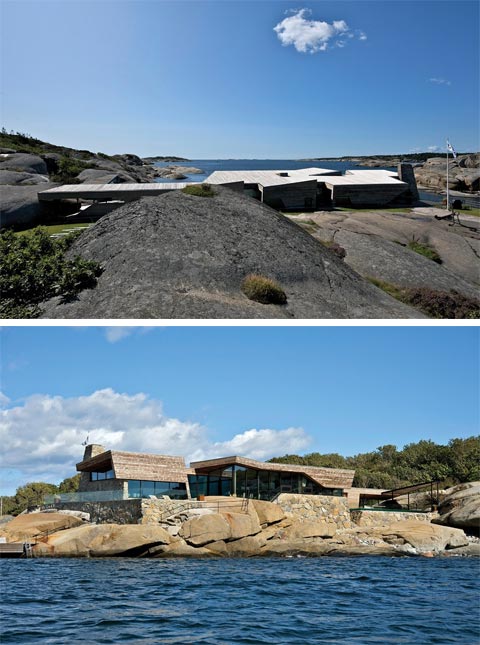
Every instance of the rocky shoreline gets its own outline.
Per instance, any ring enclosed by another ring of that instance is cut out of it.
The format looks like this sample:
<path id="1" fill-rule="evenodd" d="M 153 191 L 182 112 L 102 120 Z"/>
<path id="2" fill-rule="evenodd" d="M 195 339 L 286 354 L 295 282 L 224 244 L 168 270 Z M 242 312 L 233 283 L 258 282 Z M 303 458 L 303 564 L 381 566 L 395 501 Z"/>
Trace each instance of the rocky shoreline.
<path id="1" fill-rule="evenodd" d="M 91 524 L 86 514 L 79 511 L 41 512 L 22 514 L 5 525 L 1 533 L 8 542 L 31 542 L 34 557 L 212 557 L 373 556 L 418 556 L 425 557 L 480 556 L 480 540 L 478 536 L 480 483 L 476 482 L 451 489 L 439 508 L 439 513 L 433 515 L 414 513 L 407 519 L 391 518 L 388 511 L 379 514 L 374 511 L 370 525 L 361 525 L 351 520 L 342 510 L 342 499 L 323 515 L 319 512 L 311 519 L 312 504 L 299 504 L 296 511 L 292 499 L 286 501 L 289 506 L 252 499 L 240 512 L 237 499 L 218 512 L 206 507 L 183 508 L 165 519 L 152 523 L 152 516 L 147 515 L 142 524 Z M 478 535 L 467 535 L 462 528 L 446 525 L 446 522 L 463 525 Z M 380 517 L 386 514 L 386 524 Z"/>

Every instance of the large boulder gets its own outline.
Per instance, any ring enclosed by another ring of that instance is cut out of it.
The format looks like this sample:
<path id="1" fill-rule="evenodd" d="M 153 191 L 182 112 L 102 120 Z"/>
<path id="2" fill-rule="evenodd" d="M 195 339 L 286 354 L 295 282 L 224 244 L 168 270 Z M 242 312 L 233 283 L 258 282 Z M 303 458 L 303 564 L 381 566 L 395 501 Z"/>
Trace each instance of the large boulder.
<path id="1" fill-rule="evenodd" d="M 48 183 L 49 181 L 47 176 L 25 172 L 22 172 L 10 170 L 4 170 L 0 169 L 0 185 L 32 185 Z"/>
<path id="2" fill-rule="evenodd" d="M 409 520 L 405 520 L 388 526 L 376 529 L 372 529 L 371 533 L 375 535 L 380 535 L 385 542 L 397 545 L 402 544 L 402 541 L 409 544 L 418 552 L 440 552 L 446 549 L 453 549 L 468 545 L 468 540 L 463 530 L 459 529 L 441 526 L 434 524 Z"/>
<path id="3" fill-rule="evenodd" d="M 284 519 L 285 515 L 282 509 L 279 505 L 267 501 L 257 500 L 250 500 L 256 512 L 261 525 L 267 524 L 272 524 L 280 521 Z"/>
<path id="4" fill-rule="evenodd" d="M 16 225 L 20 225 L 32 223 L 39 219 L 45 213 L 46 209 L 38 199 L 39 186 L 12 186 L 0 185 L 0 202 L 1 212 L 0 227 Z M 48 188 L 54 187 L 58 184 L 49 184 Z"/>
<path id="5" fill-rule="evenodd" d="M 445 496 L 438 508 L 439 517 L 436 521 L 438 524 L 460 528 L 478 535 L 480 534 L 480 482 L 469 482 L 447 489 Z"/>
<path id="6" fill-rule="evenodd" d="M 74 516 L 57 513 L 31 513 L 27 514 L 21 514 L 2 527 L 5 536 L 9 542 L 31 538 L 68 529 L 82 525 L 83 523 L 81 519 Z"/>
<path id="7" fill-rule="evenodd" d="M 334 536 L 337 530 L 337 526 L 335 522 L 321 521 L 309 521 L 297 522 L 293 523 L 292 525 L 279 531 L 277 537 L 290 541 L 294 541 L 311 538 L 329 538 Z"/>
<path id="8" fill-rule="evenodd" d="M 146 555 L 151 548 L 169 544 L 171 539 L 167 532 L 160 527 L 152 525 L 131 525 L 103 524 L 83 526 L 51 535 L 43 541 L 35 545 L 34 552 L 36 556 L 92 557 L 97 557 L 125 555 Z M 71 519 L 76 519 L 69 516 L 62 516 Z"/>
<path id="9" fill-rule="evenodd" d="M 230 540 L 238 540 L 245 537 L 255 535 L 261 531 L 261 527 L 259 523 L 257 515 L 252 513 L 238 513 L 222 512 L 221 514 L 225 519 L 229 525 L 231 530 Z"/>
<path id="10" fill-rule="evenodd" d="M 35 173 L 46 175 L 48 174 L 47 165 L 45 161 L 40 157 L 35 155 L 20 153 L 3 155 L 0 159 L 0 170 L 10 170 L 22 172 Z"/>
<path id="11" fill-rule="evenodd" d="M 230 539 L 231 535 L 231 527 L 224 516 L 216 513 L 209 515 L 205 515 L 198 517 L 194 517 L 183 524 L 179 532 L 179 536 L 183 538 L 189 544 L 193 546 L 201 546 L 213 542 Z"/>

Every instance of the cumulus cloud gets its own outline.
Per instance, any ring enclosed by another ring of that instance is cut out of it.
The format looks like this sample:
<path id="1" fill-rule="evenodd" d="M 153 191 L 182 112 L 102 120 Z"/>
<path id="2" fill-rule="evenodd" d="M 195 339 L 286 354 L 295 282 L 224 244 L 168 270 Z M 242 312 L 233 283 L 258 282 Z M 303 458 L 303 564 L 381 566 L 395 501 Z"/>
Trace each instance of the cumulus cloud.
<path id="1" fill-rule="evenodd" d="M 430 78 L 429 81 L 431 83 L 439 85 L 445 85 L 449 86 L 451 85 L 451 81 L 443 78 Z"/>
<path id="2" fill-rule="evenodd" d="M 441 147 L 436 145 L 430 145 L 432 146 L 428 146 L 427 149 L 428 152 L 439 152 L 441 151 Z"/>
<path id="3" fill-rule="evenodd" d="M 83 453 L 82 443 L 88 435 L 90 443 L 98 443 L 112 449 L 185 456 L 186 462 L 235 454 L 258 459 L 267 459 L 279 453 L 297 452 L 308 446 L 309 438 L 302 428 L 272 429 L 249 429 L 224 442 L 212 442 L 206 427 L 194 421 L 184 421 L 165 415 L 161 402 L 142 393 L 130 395 L 107 388 L 85 396 L 67 398 L 40 394 L 28 397 L 22 405 L 8 406 L 8 399 L 4 401 L 7 407 L 0 412 L 0 438 L 3 456 L 3 468 L 21 471 L 24 481 L 40 480 L 57 482 L 75 472 L 74 464 L 81 460 Z"/>
<path id="4" fill-rule="evenodd" d="M 354 34 L 344 20 L 336 20 L 331 23 L 325 21 L 308 19 L 311 14 L 310 10 L 303 8 L 287 12 L 289 16 L 277 24 L 274 29 L 283 46 L 293 45 L 298 52 L 305 53 L 315 53 L 321 51 L 325 51 L 331 46 L 343 47 L 347 43 L 346 38 L 353 38 Z M 363 31 L 355 32 L 360 40 L 366 40 L 366 36 Z"/>

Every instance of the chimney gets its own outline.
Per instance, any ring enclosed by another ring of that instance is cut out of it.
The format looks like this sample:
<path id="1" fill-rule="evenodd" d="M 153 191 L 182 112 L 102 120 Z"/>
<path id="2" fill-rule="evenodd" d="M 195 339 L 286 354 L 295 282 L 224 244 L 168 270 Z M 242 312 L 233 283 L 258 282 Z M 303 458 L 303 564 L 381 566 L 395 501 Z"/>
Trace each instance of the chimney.
<path id="1" fill-rule="evenodd" d="M 99 444 L 90 444 L 85 447 L 85 449 L 83 459 L 82 461 L 84 461 L 100 454 L 106 451 L 105 447 Z"/>

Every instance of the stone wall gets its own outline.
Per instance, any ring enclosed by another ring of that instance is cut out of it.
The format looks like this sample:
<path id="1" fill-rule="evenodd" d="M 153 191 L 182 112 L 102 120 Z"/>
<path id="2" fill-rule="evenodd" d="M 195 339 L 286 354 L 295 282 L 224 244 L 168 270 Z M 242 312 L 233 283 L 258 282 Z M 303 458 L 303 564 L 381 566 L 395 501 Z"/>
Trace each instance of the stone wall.
<path id="1" fill-rule="evenodd" d="M 299 521 L 325 520 L 336 524 L 338 528 L 349 528 L 352 526 L 347 499 L 343 497 L 293 494 L 287 493 L 281 493 L 276 500 L 287 516 Z"/>
<path id="2" fill-rule="evenodd" d="M 127 500 L 108 501 L 96 502 L 67 502 L 55 504 L 55 509 L 60 510 L 73 510 L 85 512 L 90 514 L 90 521 L 100 524 L 108 523 L 125 524 L 137 524 L 142 522 L 142 501 L 146 501 L 139 499 L 129 499 Z"/>
<path id="3" fill-rule="evenodd" d="M 172 500 L 150 499 L 140 499 L 141 505 L 141 524 L 157 524 L 168 516 L 175 514 L 185 508 L 185 506 L 189 504 L 190 500 Z"/>
<path id="4" fill-rule="evenodd" d="M 379 527 L 406 520 L 413 520 L 430 523 L 433 519 L 438 517 L 438 512 L 430 512 L 426 513 L 418 512 L 377 511 L 362 510 L 355 510 L 350 512 L 353 523 L 359 526 L 366 527 Z"/>

